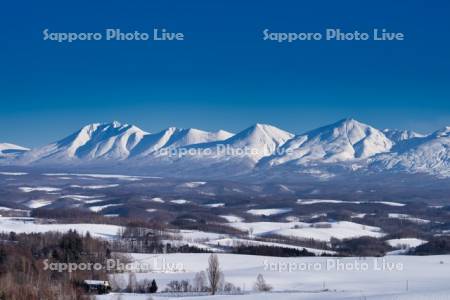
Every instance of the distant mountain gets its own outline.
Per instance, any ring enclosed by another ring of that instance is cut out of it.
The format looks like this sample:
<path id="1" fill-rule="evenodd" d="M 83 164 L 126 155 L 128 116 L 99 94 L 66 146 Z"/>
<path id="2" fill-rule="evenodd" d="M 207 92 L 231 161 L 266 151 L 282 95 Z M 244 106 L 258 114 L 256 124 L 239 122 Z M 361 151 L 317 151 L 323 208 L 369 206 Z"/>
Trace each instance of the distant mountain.
<path id="1" fill-rule="evenodd" d="M 263 157 L 272 155 L 275 150 L 295 135 L 272 126 L 263 124 L 256 124 L 224 140 L 217 138 L 231 134 L 221 131 L 220 134 L 210 134 L 206 136 L 217 139 L 214 141 L 199 143 L 197 138 L 195 143 L 187 145 L 180 144 L 176 146 L 172 144 L 174 151 L 162 151 L 168 148 L 160 148 L 159 151 L 147 152 L 146 155 L 140 155 L 131 159 L 130 163 L 138 168 L 141 166 L 146 166 L 143 168 L 151 169 L 155 174 L 162 175 L 167 174 L 184 176 L 218 178 L 231 175 L 235 176 L 245 174 L 251 171 L 259 160 Z"/>
<path id="2" fill-rule="evenodd" d="M 283 145 L 289 140 L 294 137 L 294 134 L 288 132 L 267 124 L 256 124 L 238 133 L 232 137 L 220 143 L 233 149 L 246 149 L 250 150 L 247 156 L 255 161 L 257 161 L 263 157 L 271 155 L 275 152 L 276 149 Z"/>
<path id="3" fill-rule="evenodd" d="M 14 158 L 21 155 L 25 152 L 29 151 L 29 149 L 24 147 L 9 143 L 0 143 L 0 159 Z"/>
<path id="4" fill-rule="evenodd" d="M 450 177 L 450 127 L 446 127 L 427 136 L 413 138 L 406 141 L 393 148 L 391 153 L 374 158 L 371 163 L 371 167 L 379 171 L 398 171 L 410 173 L 425 173 L 442 177 Z"/>
<path id="5" fill-rule="evenodd" d="M 31 150 L 22 157 L 22 161 L 28 163 L 37 163 L 41 164 L 50 163 L 54 164 L 65 163 L 79 163 L 98 160 L 122 160 L 127 158 L 130 152 L 143 138 L 147 133 L 135 126 L 126 124 L 121 124 L 115 121 L 111 123 L 105 124 L 96 123 L 85 126 L 73 134 L 61 140 L 43 147 Z"/>
<path id="6" fill-rule="evenodd" d="M 296 136 L 281 147 L 276 156 L 275 156 L 266 163 L 272 166 L 294 161 L 299 165 L 304 165 L 312 162 L 333 163 L 367 158 L 380 153 L 388 152 L 391 148 L 393 144 L 382 132 L 368 125 L 359 122 L 353 119 L 345 119 L 336 123 L 316 129 L 300 135 Z"/>
<path id="7" fill-rule="evenodd" d="M 299 176 L 310 176 L 316 178 L 327 179 L 338 175 L 342 176 L 356 174 L 360 177 L 370 173 L 409 174 L 421 173 L 441 177 L 450 177 L 450 126 L 425 136 L 414 132 L 388 129 L 381 131 L 367 124 L 348 118 L 326 126 L 296 135 L 270 125 L 256 124 L 235 134 L 222 130 L 215 132 L 209 132 L 197 129 L 182 129 L 171 127 L 156 133 L 148 133 L 135 126 L 118 122 L 90 124 L 63 139 L 45 146 L 31 150 L 11 144 L 0 144 L 0 164 L 5 165 L 49 166 L 62 168 L 77 167 L 128 172 L 137 172 L 166 176 L 202 178 L 230 178 L 234 176 L 253 176 L 259 178 L 275 178 L 281 180 Z"/>
<path id="8" fill-rule="evenodd" d="M 40 148 L 34 149 L 25 154 L 17 161 L 18 163 L 47 164 L 97 164 L 107 164 L 125 160 L 134 157 L 145 157 L 152 154 L 156 151 L 165 148 L 176 148 L 193 144 L 224 140 L 234 135 L 222 130 L 215 132 L 208 132 L 196 129 L 180 129 L 172 127 L 155 134 L 148 133 L 133 125 L 123 124 L 115 121 L 111 123 L 96 123 L 87 125 L 76 132 L 63 139 Z"/>

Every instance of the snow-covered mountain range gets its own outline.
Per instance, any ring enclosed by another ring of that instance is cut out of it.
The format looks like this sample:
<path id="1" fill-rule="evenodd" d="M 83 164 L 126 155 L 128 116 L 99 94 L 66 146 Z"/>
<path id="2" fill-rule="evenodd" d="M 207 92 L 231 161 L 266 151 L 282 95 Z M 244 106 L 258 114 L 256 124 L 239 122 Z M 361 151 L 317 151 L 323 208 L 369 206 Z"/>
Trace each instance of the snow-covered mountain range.
<path id="1" fill-rule="evenodd" d="M 379 172 L 422 173 L 442 177 L 450 177 L 450 126 L 427 135 L 423 135 L 410 131 L 385 129 L 381 130 L 349 118 L 326 126 L 296 135 L 270 125 L 257 124 L 235 134 L 222 130 L 215 132 L 209 132 L 197 129 L 182 129 L 171 127 L 156 133 L 149 133 L 135 126 L 116 122 L 102 124 L 98 123 L 88 125 L 63 139 L 39 148 L 30 149 L 10 144 L 0 144 L 0 161 L 2 165 L 48 166 L 61 168 L 74 167 L 85 167 L 120 168 L 126 171 L 133 170 L 159 175 L 227 178 L 231 176 L 246 174 L 259 174 L 264 176 L 265 172 L 296 176 L 300 174 L 308 174 L 321 177 L 325 174 L 333 176 L 343 172 Z"/>

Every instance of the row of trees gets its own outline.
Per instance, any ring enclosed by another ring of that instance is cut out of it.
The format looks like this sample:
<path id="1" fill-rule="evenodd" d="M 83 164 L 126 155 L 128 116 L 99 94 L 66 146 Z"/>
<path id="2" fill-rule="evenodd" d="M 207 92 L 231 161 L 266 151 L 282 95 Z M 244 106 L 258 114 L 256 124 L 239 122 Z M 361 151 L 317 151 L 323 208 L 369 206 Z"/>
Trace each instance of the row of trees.
<path id="1" fill-rule="evenodd" d="M 238 293 L 242 290 L 231 283 L 225 281 L 225 277 L 221 269 L 218 257 L 216 254 L 210 254 L 208 261 L 208 267 L 205 271 L 201 271 L 195 274 L 192 285 L 189 280 L 173 280 L 167 285 L 166 292 L 208 292 L 213 295 L 217 294 L 218 292 L 233 293 Z M 258 274 L 256 281 L 254 285 L 254 290 L 260 292 L 267 292 L 273 289 L 269 284 L 267 284 L 262 274 Z"/>
<path id="2" fill-rule="evenodd" d="M 150 281 L 146 279 L 142 281 L 138 282 L 134 273 L 130 273 L 127 287 L 125 291 L 131 293 L 155 293 L 158 291 L 158 287 L 155 280 Z"/>

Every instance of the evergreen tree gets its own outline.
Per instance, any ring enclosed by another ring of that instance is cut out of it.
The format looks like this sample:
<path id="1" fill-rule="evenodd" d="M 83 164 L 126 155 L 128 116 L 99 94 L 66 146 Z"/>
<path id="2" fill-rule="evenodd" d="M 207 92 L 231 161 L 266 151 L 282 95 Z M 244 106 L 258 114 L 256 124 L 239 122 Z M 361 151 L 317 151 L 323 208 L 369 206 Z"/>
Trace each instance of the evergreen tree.
<path id="1" fill-rule="evenodd" d="M 158 289 L 157 285 L 155 280 L 153 279 L 151 283 L 150 292 L 151 293 L 156 293 Z"/>

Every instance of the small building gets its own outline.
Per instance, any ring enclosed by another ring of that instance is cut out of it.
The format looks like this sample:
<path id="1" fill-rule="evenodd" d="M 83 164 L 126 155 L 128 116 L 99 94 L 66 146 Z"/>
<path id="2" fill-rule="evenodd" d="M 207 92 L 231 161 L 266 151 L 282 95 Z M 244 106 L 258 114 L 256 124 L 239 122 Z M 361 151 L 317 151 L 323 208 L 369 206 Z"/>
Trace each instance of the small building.
<path id="1" fill-rule="evenodd" d="M 84 280 L 83 285 L 87 293 L 96 294 L 106 294 L 110 292 L 111 291 L 111 287 L 108 281 L 94 280 Z"/>

